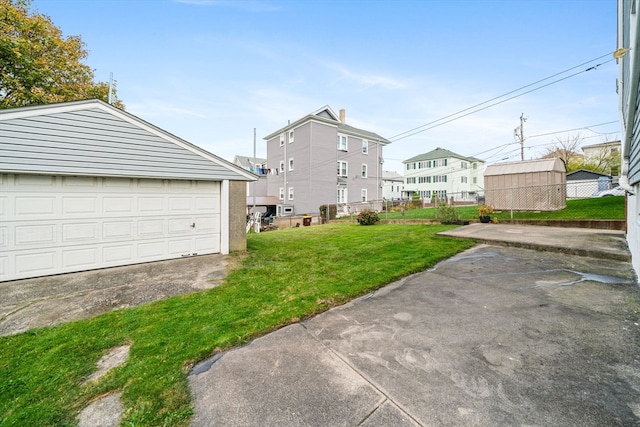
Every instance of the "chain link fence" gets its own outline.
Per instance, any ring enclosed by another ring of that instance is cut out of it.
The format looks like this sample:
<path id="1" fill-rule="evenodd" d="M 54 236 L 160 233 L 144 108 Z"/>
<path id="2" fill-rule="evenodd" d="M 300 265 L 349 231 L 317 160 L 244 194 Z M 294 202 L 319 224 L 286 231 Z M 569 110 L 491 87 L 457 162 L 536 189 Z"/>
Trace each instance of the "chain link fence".
<path id="1" fill-rule="evenodd" d="M 459 193 L 438 192 L 438 196 L 446 193 L 446 197 L 433 197 L 429 198 L 381 200 L 353 203 L 337 204 L 336 209 L 337 218 L 353 216 L 364 210 L 372 210 L 390 214 L 395 218 L 399 212 L 401 217 L 417 218 L 436 219 L 438 213 L 413 213 L 409 216 L 409 211 L 424 208 L 432 208 L 436 211 L 443 206 L 455 206 L 460 213 L 461 218 L 472 219 L 477 217 L 478 207 L 484 205 L 492 208 L 495 214 L 504 219 L 533 219 L 542 218 L 573 219 L 624 219 L 625 203 L 625 191 L 609 182 L 581 181 L 572 181 L 565 184 L 557 184 L 533 186 L 527 186 Z"/>

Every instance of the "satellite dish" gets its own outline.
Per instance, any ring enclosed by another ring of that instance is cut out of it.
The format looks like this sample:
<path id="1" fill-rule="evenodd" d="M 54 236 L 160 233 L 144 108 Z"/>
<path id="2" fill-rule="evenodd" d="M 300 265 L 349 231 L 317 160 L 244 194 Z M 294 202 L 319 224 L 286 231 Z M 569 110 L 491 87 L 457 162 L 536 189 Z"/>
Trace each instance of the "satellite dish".
<path id="1" fill-rule="evenodd" d="M 625 56 L 626 54 L 630 49 L 628 48 L 620 48 L 613 52 L 613 56 L 615 59 L 619 59 Z"/>

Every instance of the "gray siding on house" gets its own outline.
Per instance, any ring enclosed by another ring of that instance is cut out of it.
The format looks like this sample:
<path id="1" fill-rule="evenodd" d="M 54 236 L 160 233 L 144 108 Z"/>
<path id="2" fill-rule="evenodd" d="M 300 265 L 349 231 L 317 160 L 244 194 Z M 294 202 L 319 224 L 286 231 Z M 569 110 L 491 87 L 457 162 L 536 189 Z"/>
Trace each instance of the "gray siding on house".
<path id="1" fill-rule="evenodd" d="M 109 111 L 112 107 L 95 101 L 85 103 L 87 108 L 54 112 L 45 107 L 37 107 L 43 114 L 8 115 L 12 110 L 0 111 L 0 172 L 17 173 L 24 172 L 46 174 L 120 176 L 173 179 L 232 180 L 252 180 L 249 176 L 234 171 L 232 165 L 186 142 L 157 130 L 160 135 L 144 128 L 146 123 L 137 124 L 135 118 L 130 122 Z M 180 141 L 175 143 L 171 139 Z"/>

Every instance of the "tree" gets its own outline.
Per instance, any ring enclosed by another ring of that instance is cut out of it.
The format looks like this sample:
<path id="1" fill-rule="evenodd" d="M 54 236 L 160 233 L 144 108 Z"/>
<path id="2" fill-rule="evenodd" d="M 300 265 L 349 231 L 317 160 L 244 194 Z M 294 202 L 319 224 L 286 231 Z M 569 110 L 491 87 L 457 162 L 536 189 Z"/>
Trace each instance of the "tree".
<path id="1" fill-rule="evenodd" d="M 582 140 L 580 133 L 578 133 L 572 136 L 569 136 L 564 140 L 557 137 L 553 144 L 547 147 L 545 152 L 542 156 L 543 159 L 550 158 L 561 158 L 565 164 L 567 172 L 571 172 L 582 168 L 584 156 L 577 152 L 578 149 Z"/>
<path id="2" fill-rule="evenodd" d="M 54 24 L 48 16 L 29 11 L 30 0 L 0 0 L 0 109 L 68 101 L 97 98 L 107 102 L 108 98 L 109 84 L 102 82 L 94 82 L 93 70 L 81 61 L 87 58 L 88 53 L 80 36 L 63 37 L 61 30 Z M 124 105 L 112 90 L 112 104 L 124 110 Z"/>

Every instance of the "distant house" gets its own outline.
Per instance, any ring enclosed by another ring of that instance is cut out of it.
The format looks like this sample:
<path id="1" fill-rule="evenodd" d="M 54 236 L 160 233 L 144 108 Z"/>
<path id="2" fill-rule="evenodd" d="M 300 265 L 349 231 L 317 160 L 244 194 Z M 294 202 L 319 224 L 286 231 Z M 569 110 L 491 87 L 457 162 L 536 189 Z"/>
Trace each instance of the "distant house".
<path id="1" fill-rule="evenodd" d="M 246 182 L 256 180 L 255 175 L 138 118 L 101 101 L 93 100 L 0 110 L 0 281 L 12 280 L 206 254 L 221 253 L 246 249 Z"/>
<path id="2" fill-rule="evenodd" d="M 268 135 L 264 138 L 267 142 L 267 162 L 273 173 L 267 175 L 267 195 L 274 196 L 280 201 L 277 212 L 278 216 L 296 214 L 319 214 L 320 206 L 326 204 L 337 204 L 345 209 L 348 204 L 363 204 L 379 210 L 382 197 L 381 190 L 383 149 L 390 141 L 373 132 L 356 128 L 346 124 L 345 111 L 341 109 L 339 117 L 328 105 Z"/>
<path id="3" fill-rule="evenodd" d="M 563 161 L 558 158 L 493 164 L 486 167 L 484 174 L 485 203 L 494 207 L 499 210 L 538 211 L 553 211 L 562 209 L 566 207 L 566 169 Z"/>
<path id="4" fill-rule="evenodd" d="M 627 241 L 632 257 L 632 263 L 637 276 L 640 271 L 640 224 L 638 220 L 640 213 L 640 204 L 638 200 L 638 193 L 640 189 L 640 110 L 638 102 L 640 98 L 640 42 L 640 27 L 639 23 L 640 15 L 637 10 L 637 2 L 626 0 L 618 0 L 618 18 L 617 49 L 614 55 L 619 65 L 619 76 L 616 82 L 620 101 L 622 133 L 621 144 L 621 165 L 619 183 L 621 187 L 628 191 L 627 208 Z"/>
<path id="5" fill-rule="evenodd" d="M 608 142 L 584 146 L 582 148 L 584 155 L 584 162 L 587 164 L 592 164 L 603 168 L 603 170 L 612 176 L 617 177 L 620 172 L 620 163 L 621 141 L 612 141 Z"/>
<path id="6" fill-rule="evenodd" d="M 403 193 L 405 197 L 411 198 L 415 192 L 423 199 L 429 200 L 433 198 L 446 199 L 453 197 L 455 201 L 475 201 L 478 191 L 482 190 L 482 181 L 484 161 L 473 157 L 463 156 L 442 148 L 437 148 L 426 153 L 415 156 L 402 162 L 404 166 L 404 177 L 405 183 Z"/>
<path id="7" fill-rule="evenodd" d="M 593 196 L 594 193 L 611 188 L 611 184 L 612 180 L 611 176 L 600 173 L 582 169 L 567 174 L 566 179 L 567 189 L 566 193 L 568 198 L 585 198 Z"/>
<path id="8" fill-rule="evenodd" d="M 404 177 L 396 172 L 394 171 L 383 171 L 382 186 L 382 195 L 383 199 L 388 200 L 394 200 L 401 199 L 403 195 L 404 183 Z"/>
<path id="9" fill-rule="evenodd" d="M 263 158 L 258 158 L 236 155 L 233 163 L 238 166 L 257 175 L 258 179 L 252 182 L 247 182 L 247 196 L 246 201 L 247 209 L 247 213 L 250 214 L 254 212 L 255 205 L 255 212 L 268 213 L 275 216 L 277 205 L 281 202 L 275 197 L 271 196 L 267 196 L 267 175 L 272 172 L 267 165 L 267 159 Z"/>

